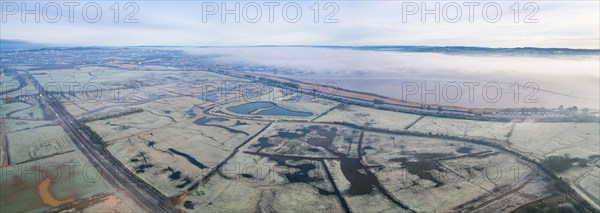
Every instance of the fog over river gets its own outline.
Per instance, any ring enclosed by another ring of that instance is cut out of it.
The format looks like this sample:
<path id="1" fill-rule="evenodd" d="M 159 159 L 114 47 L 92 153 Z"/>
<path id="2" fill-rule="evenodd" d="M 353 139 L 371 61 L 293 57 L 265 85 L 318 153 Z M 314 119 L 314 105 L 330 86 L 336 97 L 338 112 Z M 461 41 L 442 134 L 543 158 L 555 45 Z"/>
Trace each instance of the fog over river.
<path id="1" fill-rule="evenodd" d="M 342 88 L 376 94 L 409 101 L 481 108 L 538 107 L 555 108 L 561 105 L 595 109 L 600 109 L 600 56 L 596 54 L 542 54 L 528 54 L 465 52 L 440 53 L 434 52 L 381 51 L 377 50 L 349 48 L 299 47 L 191 47 L 189 48 L 176 48 L 195 55 L 211 55 L 216 62 L 227 64 L 242 64 L 277 68 L 277 72 L 257 70 L 259 72 L 315 83 L 334 84 Z"/>

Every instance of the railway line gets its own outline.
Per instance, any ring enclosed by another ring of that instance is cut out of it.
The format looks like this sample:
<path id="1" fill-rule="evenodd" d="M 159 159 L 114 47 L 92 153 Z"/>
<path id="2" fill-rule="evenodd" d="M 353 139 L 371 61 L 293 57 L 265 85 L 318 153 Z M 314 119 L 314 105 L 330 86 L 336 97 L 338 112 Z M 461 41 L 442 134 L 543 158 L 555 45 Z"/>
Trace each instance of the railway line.
<path id="1" fill-rule="evenodd" d="M 92 143 L 83 133 L 79 131 L 79 124 L 75 118 L 63 108 L 61 104 L 53 98 L 49 96 L 42 86 L 35 79 L 26 74 L 26 78 L 32 82 L 34 86 L 38 89 L 40 101 L 43 105 L 46 105 L 51 112 L 58 120 L 60 125 L 74 142 L 76 146 L 97 170 L 104 179 L 112 186 L 124 192 L 144 209 L 151 212 L 178 212 L 179 210 L 167 203 L 167 197 L 139 178 L 125 167 L 116 159 L 100 144 Z"/>

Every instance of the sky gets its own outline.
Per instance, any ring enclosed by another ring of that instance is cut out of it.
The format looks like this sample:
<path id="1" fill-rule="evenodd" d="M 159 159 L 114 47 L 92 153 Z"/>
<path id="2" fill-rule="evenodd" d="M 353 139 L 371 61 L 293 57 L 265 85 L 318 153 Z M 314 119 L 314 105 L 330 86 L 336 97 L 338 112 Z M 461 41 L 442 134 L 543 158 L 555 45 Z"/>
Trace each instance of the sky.
<path id="1" fill-rule="evenodd" d="M 98 1 L 98 5 L 85 5 L 90 2 L 80 2 L 72 11 L 73 21 L 69 21 L 70 9 L 62 1 L 54 4 L 44 1 L 6 1 L 2 0 L 0 39 L 19 40 L 38 43 L 83 46 L 233 46 L 256 45 L 416 45 L 441 46 L 525 47 L 548 47 L 600 49 L 600 1 L 535 1 L 531 3 L 514 1 L 457 2 L 443 1 L 350 1 L 336 2 L 303 0 L 282 2 L 218 1 L 139 1 L 132 4 L 107 0 Z M 234 9 L 237 2 L 240 6 L 236 13 L 241 20 L 237 23 L 233 14 L 226 15 L 225 24 L 221 19 L 223 11 Z M 436 23 L 434 14 L 425 15 L 425 23 L 421 19 L 424 11 L 433 9 L 439 4 L 438 14 L 440 21 Z M 35 9 L 35 3 L 40 3 L 36 15 L 23 13 L 23 11 Z M 273 5 L 272 23 L 269 19 L 270 7 L 265 5 Z M 96 8 L 100 8 L 102 13 L 96 21 Z M 473 7 L 472 14 L 466 4 L 480 4 Z M 129 24 L 123 21 L 135 10 L 134 16 L 129 17 Z M 296 8 L 300 8 L 302 15 L 297 17 Z M 119 8 L 119 15 L 115 16 L 115 8 Z M 515 7 L 519 9 L 518 18 L 515 14 Z M 260 20 L 255 17 L 260 9 Z M 502 12 L 497 14 L 496 5 Z M 113 22 L 116 16 L 119 23 Z M 460 18 L 456 18 L 459 10 Z"/>

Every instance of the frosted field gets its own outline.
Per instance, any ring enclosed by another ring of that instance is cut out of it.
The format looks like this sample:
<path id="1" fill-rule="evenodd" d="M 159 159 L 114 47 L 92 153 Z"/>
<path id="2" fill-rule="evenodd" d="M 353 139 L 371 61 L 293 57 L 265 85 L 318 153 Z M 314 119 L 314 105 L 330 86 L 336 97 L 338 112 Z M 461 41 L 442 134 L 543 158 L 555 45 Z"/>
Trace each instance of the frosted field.
<path id="1" fill-rule="evenodd" d="M 129 79 L 128 83 L 135 82 L 133 85 L 130 85 L 125 88 L 121 83 L 117 83 L 119 89 L 115 86 L 99 86 L 104 90 L 100 92 L 93 91 L 97 88 L 94 85 L 83 92 L 77 90 L 76 97 L 70 97 L 61 99 L 67 110 L 75 116 L 83 116 L 89 113 L 94 113 L 108 109 L 112 107 L 125 106 L 132 106 L 149 103 L 161 99 L 171 99 L 177 96 L 188 96 L 179 100 L 184 100 L 173 104 L 187 103 L 198 103 L 199 100 L 191 100 L 195 97 L 201 98 L 201 92 L 205 89 L 203 81 L 209 81 L 221 79 L 229 79 L 215 74 L 197 71 L 191 72 L 159 71 L 122 71 L 137 73 L 143 77 Z"/>
<path id="2" fill-rule="evenodd" d="M 0 190 L 0 204 L 5 212 L 40 212 L 47 211 L 55 207 L 54 205 L 85 199 L 93 196 L 105 193 L 110 193 L 112 189 L 105 183 L 96 171 L 79 152 L 72 152 L 13 166 L 4 167 L 0 170 L 2 190 Z M 42 194 L 42 181 L 51 180 L 47 189 L 50 195 Z M 60 201 L 52 205 L 44 203 L 42 199 L 51 200 Z"/>
<path id="3" fill-rule="evenodd" d="M 64 210 L 70 212 L 72 211 L 77 212 L 88 213 L 109 212 L 120 213 L 139 212 L 143 212 L 144 210 L 143 208 L 136 206 L 135 202 L 124 195 L 120 194 L 117 196 L 112 194 L 102 197 L 101 200 L 88 206 L 69 209 Z"/>
<path id="4" fill-rule="evenodd" d="M 36 104 L 33 104 L 29 107 L 25 109 L 18 111 L 14 111 L 11 113 L 7 114 L 8 119 L 9 118 L 23 119 L 40 120 L 44 120 L 45 118 L 44 110 L 40 107 L 43 107 L 38 103 L 34 103 Z"/>
<path id="5" fill-rule="evenodd" d="M 0 114 L 2 119 L 20 119 L 37 120 L 41 120 L 45 119 L 44 111 L 41 106 L 37 101 L 33 101 L 33 103 L 27 102 L 15 101 L 17 102 L 5 103 L 0 104 Z"/>
<path id="6" fill-rule="evenodd" d="M 19 87 L 19 83 L 15 77 L 11 76 L 4 76 L 0 77 L 0 92 L 5 92 L 11 90 L 16 89 Z M 12 93 L 4 94 L 2 95 L 3 99 L 5 97 L 14 97 L 14 95 L 9 95 L 7 94 L 12 94 L 15 92 L 10 92 Z"/>
<path id="7" fill-rule="evenodd" d="M 2 105 L 0 105 L 0 113 L 3 119 L 8 118 L 9 118 L 10 115 L 16 112 L 30 108 L 32 105 L 27 103 L 21 102 L 14 102 L 10 103 L 2 103 Z"/>
<path id="8" fill-rule="evenodd" d="M 4 132 L 12 132 L 24 130 L 38 128 L 36 127 L 51 125 L 55 123 L 55 122 L 47 120 L 25 120 L 7 119 L 3 119 L 2 122 L 4 122 L 6 129 L 7 130 L 3 129 Z"/>
<path id="9" fill-rule="evenodd" d="M 218 126 L 202 126 L 195 124 L 191 121 L 186 121 L 146 134 L 116 142 L 108 147 L 109 151 L 135 173 L 167 196 L 174 195 L 190 186 L 191 182 L 197 178 L 207 174 L 217 164 L 224 160 L 233 150 L 237 146 L 259 131 L 265 124 L 250 122 L 240 126 L 234 119 L 226 121 L 213 121 L 208 124 Z M 240 131 L 235 133 L 231 131 Z"/>
<path id="10" fill-rule="evenodd" d="M 18 98 L 16 97 L 22 96 L 35 95 L 39 94 L 39 93 L 35 87 L 31 85 L 25 85 L 23 88 L 13 91 L 9 93 L 4 94 L 3 97 Z M 6 85 L 1 89 L 5 90 L 13 88 L 17 88 L 18 84 L 19 83 L 15 84 Z"/>
<path id="11" fill-rule="evenodd" d="M 117 139 L 121 139 L 125 137 L 129 137 L 163 127 L 173 123 L 174 121 L 169 117 L 161 115 L 156 115 L 148 111 L 144 111 L 144 112 L 132 114 L 124 116 L 103 120 L 94 121 L 86 124 L 107 142 Z"/>
<path id="12" fill-rule="evenodd" d="M 504 122 L 481 121 L 445 118 L 437 117 L 431 117 L 427 116 L 419 121 L 407 130 L 424 133 L 443 134 L 454 136 L 473 138 L 481 138 L 501 141 L 505 141 L 512 127 L 512 123 Z"/>
<path id="13" fill-rule="evenodd" d="M 9 146 L 9 152 L 11 159 L 11 163 L 14 164 L 41 158 L 56 154 L 63 153 L 75 150 L 75 148 L 69 136 L 63 131 L 62 127 L 55 125 L 57 126 L 49 126 L 43 127 L 11 133 L 7 135 Z"/>
<path id="14" fill-rule="evenodd" d="M 124 107 L 118 106 L 87 113 L 84 115 L 78 116 L 77 119 L 81 122 L 88 122 L 98 120 L 109 119 L 109 118 L 122 116 L 139 112 L 140 109 L 132 107 Z"/>
<path id="15" fill-rule="evenodd" d="M 160 97 L 172 95 L 163 91 L 159 92 L 152 90 L 159 90 L 159 88 L 145 87 L 144 88 L 123 90 L 107 90 L 97 94 L 93 91 L 89 92 L 89 94 L 83 93 L 78 93 L 75 97 L 71 96 L 64 97 L 60 99 L 67 111 L 68 111 L 77 117 L 83 116 L 87 114 L 95 113 L 108 110 L 115 107 L 122 107 L 133 106 L 142 104 L 157 100 Z M 150 93 L 146 91 L 150 89 Z"/>
<path id="16" fill-rule="evenodd" d="M 569 154 L 573 157 L 587 158 L 592 155 L 597 155 L 600 148 L 600 123 L 595 122 L 585 123 L 562 122 L 544 123 L 525 122 L 523 123 L 517 123 L 511 137 L 509 139 L 510 147 L 520 152 L 541 160 L 552 155 L 558 155 Z"/>
<path id="17" fill-rule="evenodd" d="M 343 174 L 339 161 L 333 160 L 325 160 L 326 165 L 332 174 L 333 179 L 338 189 L 342 191 L 342 194 L 347 202 L 351 211 L 354 212 L 407 212 L 407 211 L 399 207 L 390 201 L 385 197 L 378 190 L 374 190 L 371 194 L 367 195 L 350 195 L 345 192 L 349 189 L 351 185 Z"/>
<path id="18" fill-rule="evenodd" d="M 104 86 L 110 88 L 114 83 L 143 78 L 146 73 L 142 72 L 95 66 L 81 66 L 74 69 L 61 69 L 55 70 L 33 71 L 30 72 L 46 90 L 53 91 L 68 91 L 68 87 L 64 84 L 70 84 L 77 85 L 76 89 L 79 88 L 79 89 L 83 88 L 86 84 L 91 83 Z"/>
<path id="19" fill-rule="evenodd" d="M 542 199 L 557 195 L 554 191 L 554 184 L 550 178 L 546 176 L 535 176 L 526 184 L 521 188 L 516 188 L 514 192 L 506 195 L 504 194 L 496 195 L 498 194 L 493 195 L 499 198 L 484 206 L 478 206 L 483 204 L 484 200 L 475 200 L 475 202 L 471 202 L 472 206 L 479 207 L 473 210 L 470 209 L 467 211 L 479 213 L 500 212 L 508 212 L 515 211 L 519 207 L 531 203 L 535 199 Z"/>
<path id="20" fill-rule="evenodd" d="M 578 165 L 572 167 L 566 171 L 558 174 L 558 176 L 562 177 L 564 180 L 568 181 L 578 194 L 591 204 L 596 207 L 600 207 L 600 169 L 595 165 L 591 163 L 588 163 L 587 167 L 581 167 Z"/>
<path id="21" fill-rule="evenodd" d="M 595 168 L 591 171 L 587 172 L 583 177 L 577 180 L 577 186 L 581 188 L 585 192 L 589 193 L 596 203 L 597 206 L 600 205 L 600 168 Z"/>
<path id="22" fill-rule="evenodd" d="M 337 108 L 317 119 L 314 121 L 321 122 L 346 122 L 362 126 L 394 130 L 403 130 L 418 118 L 420 117 L 419 115 L 388 111 L 352 105 L 347 105 L 347 106 Z"/>
<path id="23" fill-rule="evenodd" d="M 100 135 L 105 141 L 109 142 L 115 140 L 120 140 L 138 134 L 149 132 L 159 128 L 166 127 L 175 123 L 194 118 L 202 114 L 202 110 L 213 103 L 208 103 L 196 98 L 188 97 L 180 97 L 176 98 L 166 98 L 160 99 L 147 103 L 128 106 L 127 108 L 135 108 L 143 109 L 143 112 L 135 113 L 117 117 L 89 122 L 86 124 Z M 113 108 L 109 108 L 98 111 L 96 113 L 104 114 L 111 112 Z M 120 107 L 116 109 L 124 109 Z"/>
<path id="24" fill-rule="evenodd" d="M 352 187 L 340 168 L 340 160 L 293 160 L 274 157 L 261 157 L 243 152 L 311 157 L 338 157 L 326 149 L 354 158 L 363 153 L 362 163 L 367 164 L 385 189 L 396 199 L 418 212 L 447 212 L 461 210 L 471 210 L 476 206 L 501 196 L 500 200 L 475 211 L 486 212 L 498 210 L 510 211 L 519 206 L 550 195 L 540 189 L 554 190 L 542 177 L 532 184 L 532 166 L 511 156 L 488 147 L 447 140 L 365 132 L 361 150 L 357 150 L 361 131 L 339 125 L 300 123 L 300 121 L 331 122 L 341 121 L 367 127 L 447 135 L 488 140 L 499 143 L 538 159 L 568 153 L 574 157 L 586 158 L 600 150 L 600 123 L 521 123 L 476 121 L 424 116 L 394 112 L 343 104 L 333 101 L 304 97 L 297 100 L 282 89 L 262 90 L 260 98 L 223 102 L 223 97 L 217 89 L 216 101 L 203 101 L 205 85 L 224 86 L 223 81 L 236 80 L 244 82 L 249 81 L 206 72 L 152 71 L 137 71 L 91 66 L 74 69 L 35 71 L 35 76 L 43 85 L 58 82 L 96 83 L 109 88 L 113 82 L 135 82 L 141 86 L 134 94 L 124 90 L 120 95 L 127 95 L 126 101 L 115 101 L 116 90 L 107 90 L 99 100 L 81 99 L 81 92 L 76 99 L 63 101 L 65 108 L 79 119 L 96 120 L 86 123 L 107 142 L 109 151 L 130 170 L 167 196 L 175 195 L 189 188 L 192 184 L 212 171 L 216 165 L 230 156 L 235 148 L 260 131 L 267 123 L 247 120 L 251 118 L 275 121 L 271 126 L 244 146 L 206 183 L 190 193 L 182 207 L 191 212 L 274 211 L 341 212 L 341 208 L 331 182 L 324 178 L 325 168 L 331 170 L 333 180 L 353 212 L 402 211 L 377 188 L 367 195 L 350 195 L 347 191 Z M 37 104 L 17 102 L 0 105 L 4 131 L 10 131 L 7 137 L 13 164 L 40 158 L 47 159 L 80 154 L 60 126 L 48 126 L 52 121 L 43 121 L 43 109 Z M 227 111 L 228 107 L 256 101 L 270 101 L 288 110 L 314 113 L 309 117 L 296 117 L 281 115 L 243 115 Z M 563 176 L 586 194 L 599 189 L 598 179 L 600 175 L 591 172 Z M 323 137 L 318 131 L 331 131 L 334 127 L 337 132 L 326 148 L 308 144 L 306 140 Z M 91 212 L 108 209 L 102 202 L 86 210 Z M 416 165 L 421 171 L 415 172 L 409 167 Z M 503 196 L 514 188 L 518 193 Z M 256 172 L 257 165 L 268 167 Z M 141 108 L 143 112 L 127 113 Z M 69 200 L 68 194 L 58 199 Z M 25 206 L 14 211 L 28 210 Z M 436 167 L 423 169 L 422 165 Z M 210 108 L 209 115 L 202 113 Z"/>
<path id="25" fill-rule="evenodd" d="M 360 132 L 347 127 L 334 125 L 302 124 L 283 122 L 273 123 L 273 124 L 250 142 L 248 146 L 243 147 L 244 150 L 254 152 L 292 156 L 323 157 L 335 158 L 335 156 L 321 147 L 313 146 L 307 143 L 308 138 L 316 138 L 320 137 L 317 133 L 314 127 L 318 127 L 324 130 L 329 131 L 334 128 L 336 129 L 336 135 L 333 139 L 332 143 L 327 146 L 334 151 L 345 154 L 349 157 L 357 157 L 357 149 Z M 266 142 L 260 142 L 265 139 L 269 140 Z"/>
<path id="26" fill-rule="evenodd" d="M 199 186 L 196 190 L 189 193 L 184 204 L 188 205 L 185 211 L 196 212 L 251 212 L 255 211 L 262 212 L 268 211 L 281 212 L 301 211 L 306 212 L 342 212 L 339 202 L 334 195 L 324 196 L 320 191 L 333 192 L 331 184 L 323 179 L 325 175 L 322 164 L 314 161 L 287 161 L 283 165 L 267 158 L 242 153 L 238 153 L 223 166 L 223 172 L 210 178 L 206 184 Z M 285 177 L 286 172 L 299 172 L 298 168 L 292 168 L 284 165 L 316 165 L 306 174 L 314 179 L 308 183 L 302 182 L 291 182 Z"/>
<path id="27" fill-rule="evenodd" d="M 18 85 L 18 81 L 12 76 L 2 76 L 0 79 L 0 84 L 7 85 L 11 85 L 13 84 Z M 12 87 L 8 87 L 9 90 Z"/>
<path id="28" fill-rule="evenodd" d="M 79 117 L 84 115 L 112 107 L 118 106 L 120 104 L 116 104 L 112 101 L 108 101 L 104 102 L 100 100 L 89 99 L 81 100 L 76 99 L 70 100 L 64 99 L 62 103 L 66 110 L 75 117 Z"/>
<path id="29" fill-rule="evenodd" d="M 525 182 L 532 170 L 515 158 L 487 147 L 453 141 L 443 141 L 427 138 L 370 133 L 365 133 L 363 141 L 364 161 L 371 165 L 382 165 L 383 169 L 371 169 L 388 191 L 415 211 L 420 212 L 443 212 L 452 211 L 462 205 L 478 199 L 488 200 L 501 192 L 505 192 Z M 396 161 L 413 162 L 417 165 L 402 163 Z M 411 169 L 418 169 L 412 172 Z"/>
<path id="30" fill-rule="evenodd" d="M 201 88 L 205 83 L 194 81 L 197 80 L 216 82 L 226 80 L 241 80 L 227 76 L 208 72 L 198 71 L 184 71 L 162 70 L 145 71 L 141 70 L 128 70 L 108 67 L 94 66 L 80 66 L 75 69 L 62 69 L 47 71 L 30 71 L 43 87 L 50 91 L 68 91 L 68 86 L 63 84 L 72 84 L 76 85 L 76 91 L 85 88 L 89 90 L 94 90 L 97 86 L 105 90 L 115 89 L 124 83 L 129 83 L 134 82 L 144 87 L 164 84 L 176 82 L 180 82 L 184 84 L 187 82 L 197 88 Z"/>
<path id="31" fill-rule="evenodd" d="M 6 104 L 1 100 L 0 109 L 1 121 L 2 125 L 1 129 L 6 135 L 9 150 L 2 150 L 0 154 L 10 155 L 10 165 L 4 165 L 7 162 L 2 162 L 4 166 L 0 171 L 2 178 L 1 183 L 2 187 L 0 199 L 0 206 L 7 207 L 7 212 L 42 212 L 62 206 L 69 205 L 73 202 L 81 201 L 98 196 L 103 196 L 114 192 L 104 181 L 94 168 L 76 148 L 66 133 L 56 122 L 45 117 L 44 108 L 31 97 L 24 97 L 28 100 Z M 23 95 L 36 95 L 37 91 L 30 84 L 24 88 L 7 95 L 13 97 Z M 91 103 L 87 106 L 105 106 L 99 103 Z M 140 210 L 132 203 L 136 210 Z M 66 108 L 70 109 L 68 103 Z"/>
<path id="32" fill-rule="evenodd" d="M 207 107 L 212 105 L 212 103 L 208 103 L 201 100 L 197 98 L 191 97 L 179 97 L 175 98 L 166 98 L 154 101 L 150 103 L 140 105 L 136 105 L 135 107 L 144 109 L 157 115 L 167 116 L 178 122 L 195 117 L 195 115 L 201 114 L 203 109 Z"/>
<path id="33" fill-rule="evenodd" d="M 211 113 L 220 114 L 232 115 L 237 117 L 254 118 L 273 120 L 312 120 L 318 117 L 322 114 L 337 106 L 338 102 L 331 101 L 324 99 L 318 99 L 308 96 L 302 96 L 299 100 L 295 99 L 297 94 L 290 93 L 278 88 L 273 88 L 273 90 L 260 96 L 249 96 L 252 98 L 240 98 L 239 100 L 224 104 L 214 108 L 210 111 Z M 313 116 L 303 117 L 280 115 L 262 115 L 240 114 L 227 110 L 227 108 L 252 102 L 270 102 L 274 103 L 278 106 L 292 111 L 305 112 L 311 112 Z M 221 98 L 220 100 L 225 100 L 225 98 Z"/>

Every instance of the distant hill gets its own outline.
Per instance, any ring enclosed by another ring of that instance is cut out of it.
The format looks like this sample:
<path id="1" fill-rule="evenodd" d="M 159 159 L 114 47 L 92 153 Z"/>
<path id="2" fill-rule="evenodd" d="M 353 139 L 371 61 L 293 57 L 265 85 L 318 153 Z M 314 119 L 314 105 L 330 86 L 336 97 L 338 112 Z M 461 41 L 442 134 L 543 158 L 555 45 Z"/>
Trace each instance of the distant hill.
<path id="1" fill-rule="evenodd" d="M 507 48 L 473 47 L 474 46 L 406 46 L 392 45 L 370 46 L 342 46 L 312 45 L 260 45 L 256 46 L 232 46 L 235 47 L 306 47 L 321 48 L 344 49 L 379 51 L 408 52 L 427 53 L 438 53 L 454 55 L 493 55 L 516 56 L 589 56 L 600 55 L 600 49 L 581 49 L 559 48 L 547 48 L 529 47 Z M 25 41 L 0 39 L 0 51 L 27 50 L 49 48 L 59 47 L 54 45 L 35 43 Z M 98 49 L 107 48 L 127 48 L 127 46 L 114 47 L 106 46 L 88 46 L 76 47 L 72 46 L 71 48 L 94 48 Z M 184 46 L 129 46 L 133 48 L 150 48 L 173 47 L 186 47 Z M 213 48 L 222 46 L 193 46 L 200 48 Z"/>
<path id="2" fill-rule="evenodd" d="M 528 55 L 539 56 L 547 56 L 590 55 L 600 55 L 600 49 L 580 49 L 558 48 L 542 48 L 530 47 L 508 48 L 469 47 L 468 46 L 321 46 L 319 47 L 340 48 L 362 50 L 384 51 L 407 52 L 419 52 L 442 53 L 446 54 L 475 55 L 487 54 L 492 55 L 511 55 L 524 56 Z"/>
<path id="3" fill-rule="evenodd" d="M 50 45 L 35 43 L 17 40 L 10 40 L 0 39 L 0 51 L 24 50 L 38 49 L 42 48 L 51 47 Z"/>

